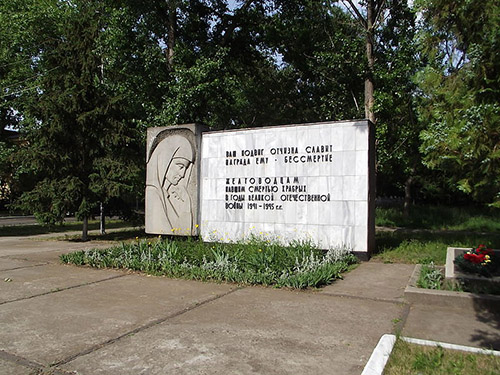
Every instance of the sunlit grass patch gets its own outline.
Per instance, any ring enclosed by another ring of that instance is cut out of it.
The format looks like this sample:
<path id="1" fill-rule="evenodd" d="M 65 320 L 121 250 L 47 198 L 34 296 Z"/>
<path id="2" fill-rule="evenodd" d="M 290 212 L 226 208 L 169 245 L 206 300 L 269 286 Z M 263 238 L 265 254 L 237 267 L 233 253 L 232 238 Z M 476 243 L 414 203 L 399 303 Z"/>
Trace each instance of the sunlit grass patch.
<path id="1" fill-rule="evenodd" d="M 49 226 L 38 224 L 22 225 L 2 226 L 0 230 L 0 237 L 7 236 L 27 236 L 44 234 L 55 233 L 59 233 L 63 234 L 66 232 L 81 231 L 83 223 L 79 221 L 75 221 L 73 222 L 65 222 L 59 225 Z M 106 229 L 112 229 L 129 228 L 135 226 L 134 223 L 119 220 L 106 220 Z M 89 220 L 88 226 L 88 230 L 98 230 L 100 225 L 99 220 Z"/>
<path id="2" fill-rule="evenodd" d="M 375 258 L 386 262 L 419 264 L 417 263 L 426 264 L 432 262 L 437 265 L 444 265 L 446 262 L 446 252 L 448 247 L 459 247 L 470 248 L 478 244 L 484 244 L 489 247 L 494 248 L 500 248 L 500 233 L 465 233 L 417 231 L 397 230 L 393 232 L 381 231 L 376 233 L 376 250 Z"/>
<path id="3" fill-rule="evenodd" d="M 384 369 L 384 375 L 408 375 L 412 374 L 429 375 L 495 375 L 500 373 L 500 356 L 471 353 L 447 349 L 440 347 L 430 347 L 408 343 L 398 338 L 396 342 L 390 357 Z"/>
<path id="4" fill-rule="evenodd" d="M 495 208 L 483 207 L 458 207 L 422 205 L 412 206 L 409 216 L 404 216 L 402 206 L 392 207 L 376 207 L 376 226 L 412 228 L 435 230 L 469 231 L 492 232 L 500 232 L 500 210 Z"/>
<path id="5" fill-rule="evenodd" d="M 248 240 L 235 243 L 206 243 L 197 240 L 165 239 L 160 237 L 155 239 L 137 240 L 107 249 L 101 250 L 80 251 L 60 256 L 62 262 L 101 268 L 122 268 L 141 271 L 149 274 L 206 281 L 232 282 L 244 284 L 256 284 L 295 288 L 299 289 L 326 285 L 338 278 L 358 261 L 349 249 L 341 247 L 324 252 L 307 241 L 296 241 L 287 246 L 282 245 L 275 241 L 253 237 Z"/>

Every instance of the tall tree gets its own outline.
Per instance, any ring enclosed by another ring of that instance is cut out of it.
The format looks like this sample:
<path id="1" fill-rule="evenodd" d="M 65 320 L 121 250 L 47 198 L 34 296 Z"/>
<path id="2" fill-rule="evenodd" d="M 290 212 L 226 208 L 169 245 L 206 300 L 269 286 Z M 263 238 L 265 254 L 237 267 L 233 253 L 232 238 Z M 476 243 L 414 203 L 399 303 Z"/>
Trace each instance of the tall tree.
<path id="1" fill-rule="evenodd" d="M 289 122 L 337 120 L 348 118 L 358 118 L 362 116 L 362 86 L 364 66 L 363 59 L 363 37 L 353 19 L 343 12 L 338 7 L 325 5 L 323 1 L 314 0 L 302 1 L 275 1 L 275 7 L 271 21 L 267 29 L 267 43 L 280 60 L 280 73 L 286 83 L 282 98 L 284 107 L 283 118 Z"/>
<path id="2" fill-rule="evenodd" d="M 43 24 L 33 26 L 28 32 L 36 32 L 44 37 L 38 47 L 39 55 L 30 57 L 36 60 L 37 79 L 35 89 L 27 90 L 22 97 L 22 129 L 27 141 L 17 155 L 20 168 L 24 168 L 34 177 L 36 182 L 32 190 L 24 192 L 17 205 L 21 208 L 35 213 L 39 220 L 51 224 L 62 221 L 67 212 L 75 212 L 84 221 L 82 239 L 87 240 L 88 219 L 99 202 L 104 202 L 134 189 L 139 173 L 137 163 L 131 162 L 141 154 L 139 143 L 141 138 L 137 130 L 127 117 L 129 113 L 122 98 L 109 91 L 104 82 L 103 56 L 98 53 L 100 36 L 105 26 L 102 22 L 107 8 L 90 1 L 80 0 L 69 3 L 56 1 L 44 3 L 50 8 L 47 12 L 56 22 L 50 34 Z M 38 8 L 32 7 L 29 12 L 37 12 Z"/>
<path id="3" fill-rule="evenodd" d="M 500 106 L 498 102 L 500 95 L 500 4 L 493 0 L 478 2 L 469 1 L 461 2 L 446 0 L 423 0 L 416 3 L 421 11 L 424 27 L 421 35 L 422 41 L 422 49 L 428 58 L 430 63 L 419 76 L 419 83 L 423 93 L 420 109 L 420 118 L 429 125 L 421 134 L 422 142 L 421 150 L 425 155 L 426 165 L 441 172 L 451 187 L 469 195 L 477 202 L 488 203 L 500 208 Z"/>
<path id="4" fill-rule="evenodd" d="M 360 1 L 356 3 L 351 0 L 342 0 L 346 7 L 358 21 L 365 32 L 365 48 L 367 67 L 364 84 L 364 93 L 365 117 L 374 123 L 376 122 L 376 117 L 374 111 L 374 94 L 375 86 L 374 82 L 375 50 L 375 30 L 381 20 L 383 11 L 386 4 L 386 0 L 370 0 Z"/>
<path id="5" fill-rule="evenodd" d="M 423 185 L 423 179 L 426 173 L 419 150 L 420 143 L 419 134 L 421 130 L 421 123 L 418 119 L 415 98 L 418 94 L 418 89 L 412 77 L 424 66 L 418 54 L 418 50 L 415 36 L 417 32 L 416 15 L 408 6 L 407 1 L 395 0 L 388 0 L 386 4 L 387 10 L 383 21 L 380 26 L 376 41 L 378 53 L 374 73 L 377 84 L 374 109 L 377 114 L 377 157 L 378 189 L 382 194 L 405 195 L 404 213 L 408 214 L 413 195 L 414 186 L 418 184 Z"/>

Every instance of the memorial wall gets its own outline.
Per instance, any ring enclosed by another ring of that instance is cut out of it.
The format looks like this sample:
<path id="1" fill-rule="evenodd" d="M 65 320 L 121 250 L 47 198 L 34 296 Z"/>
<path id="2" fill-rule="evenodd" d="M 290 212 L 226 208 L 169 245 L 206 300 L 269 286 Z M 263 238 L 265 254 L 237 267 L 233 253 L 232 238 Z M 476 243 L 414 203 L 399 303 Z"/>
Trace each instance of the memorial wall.
<path id="1" fill-rule="evenodd" d="M 202 238 L 207 241 L 217 241 L 228 242 L 243 239 L 251 235 L 266 237 L 285 242 L 296 240 L 309 239 L 321 248 L 348 246 L 356 252 L 369 255 L 374 245 L 374 200 L 375 196 L 374 171 L 374 137 L 371 122 L 363 121 L 334 122 L 294 125 L 203 133 L 201 150 L 200 209 L 200 225 Z"/>

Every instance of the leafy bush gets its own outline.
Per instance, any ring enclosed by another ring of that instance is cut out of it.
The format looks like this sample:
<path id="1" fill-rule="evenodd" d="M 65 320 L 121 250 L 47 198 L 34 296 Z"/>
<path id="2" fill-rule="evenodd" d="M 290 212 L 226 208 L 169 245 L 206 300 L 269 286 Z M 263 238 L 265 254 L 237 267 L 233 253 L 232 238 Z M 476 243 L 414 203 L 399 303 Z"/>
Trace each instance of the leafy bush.
<path id="1" fill-rule="evenodd" d="M 61 255 L 61 262 L 103 268 L 123 268 L 142 271 L 150 274 L 198 280 L 209 280 L 253 284 L 272 285 L 278 287 L 302 288 L 317 287 L 328 284 L 341 277 L 341 273 L 347 271 L 357 260 L 350 250 L 345 247 L 331 249 L 326 252 L 316 248 L 308 241 L 294 242 L 285 247 L 276 241 L 254 237 L 238 243 L 205 243 L 198 241 L 165 240 L 160 237 L 156 240 L 139 240 L 102 250 L 87 250 Z"/>

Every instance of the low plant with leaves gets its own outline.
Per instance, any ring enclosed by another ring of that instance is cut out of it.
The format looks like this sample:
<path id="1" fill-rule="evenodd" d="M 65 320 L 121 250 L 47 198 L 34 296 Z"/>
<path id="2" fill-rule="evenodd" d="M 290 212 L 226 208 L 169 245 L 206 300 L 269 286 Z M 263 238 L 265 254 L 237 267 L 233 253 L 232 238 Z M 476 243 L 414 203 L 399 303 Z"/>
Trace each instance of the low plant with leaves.
<path id="1" fill-rule="evenodd" d="M 443 279 L 443 275 L 441 270 L 435 266 L 433 262 L 429 263 L 431 264 L 426 264 L 422 265 L 419 278 L 417 281 L 417 285 L 419 288 L 432 289 L 438 290 L 442 289 Z"/>
<path id="2" fill-rule="evenodd" d="M 123 268 L 140 271 L 150 274 L 189 279 L 247 284 L 256 284 L 295 288 L 299 289 L 326 285 L 341 277 L 357 260 L 348 247 L 333 248 L 325 252 L 317 248 L 307 241 L 297 241 L 285 246 L 276 241 L 255 237 L 236 243 L 208 243 L 192 240 L 173 240 L 160 238 L 156 239 L 137 240 L 102 250 L 88 250 L 65 254 L 60 257 L 62 262 L 101 268 Z"/>

